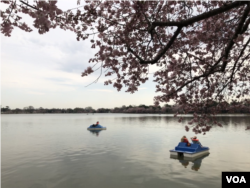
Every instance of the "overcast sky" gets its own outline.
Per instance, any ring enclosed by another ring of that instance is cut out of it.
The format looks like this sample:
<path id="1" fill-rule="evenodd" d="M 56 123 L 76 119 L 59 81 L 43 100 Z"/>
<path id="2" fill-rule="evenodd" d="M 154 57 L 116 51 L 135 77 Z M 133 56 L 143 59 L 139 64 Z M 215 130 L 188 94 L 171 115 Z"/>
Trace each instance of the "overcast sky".
<path id="1" fill-rule="evenodd" d="M 108 108 L 119 107 L 123 105 L 138 105 L 142 104 L 153 105 L 153 97 L 156 95 L 152 75 L 150 81 L 140 87 L 138 92 L 132 94 L 125 92 L 125 89 L 119 92 L 112 86 L 103 86 L 106 79 L 103 75 L 98 82 L 87 87 L 84 87 L 92 82 L 99 76 L 99 71 L 87 77 L 81 77 L 81 73 L 89 65 L 88 60 L 95 55 L 96 49 L 91 49 L 89 41 L 77 41 L 74 32 L 55 29 L 45 34 L 41 35 L 35 29 L 30 33 L 25 32 L 15 27 L 11 37 L 6 37 L 1 34 L 1 103 L 2 107 L 9 106 L 11 109 L 16 108 L 22 108 L 29 106 L 48 108 L 66 108 L 85 107 L 90 106 L 96 109 L 101 107 Z M 64 10 L 71 8 L 77 7 L 76 1 L 67 1 L 59 0 L 58 7 Z M 155 71 L 153 67 L 150 72 Z"/>

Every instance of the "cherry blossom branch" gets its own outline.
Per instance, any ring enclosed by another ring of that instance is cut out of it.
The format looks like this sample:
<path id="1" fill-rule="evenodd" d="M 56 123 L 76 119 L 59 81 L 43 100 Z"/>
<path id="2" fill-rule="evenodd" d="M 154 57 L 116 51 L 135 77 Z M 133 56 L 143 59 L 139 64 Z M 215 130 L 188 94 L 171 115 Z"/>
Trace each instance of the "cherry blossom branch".
<path id="1" fill-rule="evenodd" d="M 192 79 L 188 81 L 178 88 L 173 92 L 167 95 L 169 96 L 174 95 L 172 94 L 176 93 L 189 84 L 203 77 L 207 77 L 211 74 L 217 72 L 222 72 L 226 69 L 222 67 L 219 69 L 215 69 L 222 58 L 222 57 L 227 55 L 225 52 L 225 55 L 221 56 L 221 57 L 217 62 L 217 63 L 210 68 L 210 70 L 204 73 L 199 76 L 197 76 Z M 244 23 L 245 20 L 247 16 L 250 11 L 250 6 L 247 6 L 247 8 L 245 10 L 241 20 L 237 28 L 236 29 L 235 33 L 230 42 L 228 45 L 228 48 L 226 48 L 226 52 L 228 51 L 229 47 L 232 48 L 232 46 L 234 43 L 233 41 L 240 31 L 240 29 Z M 235 62 L 235 67 L 236 65 L 240 57 L 242 56 L 245 49 L 250 41 L 250 39 L 249 39 L 242 50 L 239 56 L 238 57 L 237 61 Z M 234 76 L 234 70 L 232 73 L 230 81 L 226 84 L 223 87 L 217 94 L 217 96 L 222 92 L 229 83 L 231 83 L 232 79 L 233 74 Z M 233 70 L 235 69 L 235 68 L 234 66 Z"/>
<path id="2" fill-rule="evenodd" d="M 32 8 L 38 11 L 42 11 L 37 8 L 21 0 L 20 1 L 20 2 L 31 8 Z"/>
<path id="3" fill-rule="evenodd" d="M 84 87 L 89 87 L 87 86 L 94 84 L 92 83 L 97 83 L 97 82 L 101 76 L 102 74 L 103 62 L 100 67 L 101 69 L 100 74 L 96 80 Z M 98 67 L 97 71 L 99 69 Z"/>
<path id="4" fill-rule="evenodd" d="M 235 71 L 236 66 L 240 58 L 243 54 L 243 53 L 245 50 L 250 41 L 250 37 L 248 40 L 241 51 L 240 54 L 234 64 L 231 76 L 230 81 L 231 82 L 232 82 Z"/>
<path id="5" fill-rule="evenodd" d="M 183 27 L 178 27 L 171 39 L 170 39 L 168 43 L 156 56 L 153 60 L 147 60 L 149 61 L 144 60 L 138 55 L 128 46 L 127 47 L 129 52 L 131 52 L 138 60 L 139 58 L 139 63 L 142 64 L 154 64 L 158 62 L 158 61 L 166 52 L 171 46 L 172 45 L 179 34 L 182 28 Z"/>
<path id="6" fill-rule="evenodd" d="M 242 17 L 238 25 L 235 30 L 235 32 L 232 38 L 229 42 L 225 50 L 225 52 L 223 56 L 221 56 L 225 58 L 225 60 L 223 64 L 222 63 L 221 71 L 223 72 L 225 69 L 228 62 L 228 57 L 229 53 L 235 42 L 234 41 L 238 36 L 238 34 L 240 34 L 242 30 L 242 28 L 246 19 L 247 19 L 247 17 L 250 11 L 250 2 L 248 2 L 246 9 L 245 9 Z"/>
<path id="7" fill-rule="evenodd" d="M 242 32 L 241 30 L 240 34 L 243 34 L 247 29 L 250 23 L 250 19 L 249 17 L 245 24 L 242 28 Z"/>
<path id="8" fill-rule="evenodd" d="M 169 42 L 163 50 L 157 54 L 155 58 L 152 60 L 144 60 L 137 54 L 128 46 L 128 51 L 130 52 L 139 60 L 140 64 L 155 64 L 166 52 L 171 46 L 183 27 L 185 27 L 194 23 L 211 17 L 222 13 L 227 11 L 233 8 L 247 4 L 249 2 L 235 2 L 233 3 L 220 8 L 215 9 L 209 12 L 204 13 L 200 15 L 196 16 L 186 20 L 178 22 L 153 22 L 150 28 L 149 29 L 149 33 L 153 33 L 152 32 L 156 26 L 166 27 L 167 26 L 178 26 L 178 28 L 175 32 L 173 36 L 170 40 Z M 225 55 L 227 55 L 229 52 L 232 46 L 230 46 L 234 43 L 231 44 L 231 42 L 226 49 L 226 51 Z M 247 8 L 245 12 L 249 12 Z M 244 15 L 242 20 L 246 17 Z"/>
<path id="9" fill-rule="evenodd" d="M 244 1 L 238 1 L 233 3 L 225 5 L 226 6 L 222 7 L 212 10 L 209 12 L 204 13 L 197 16 L 195 16 L 186 20 L 184 20 L 177 22 L 153 22 L 149 31 L 150 33 L 156 26 L 163 27 L 170 26 L 185 27 L 199 21 L 209 18 L 227 11 L 237 7 L 242 6 L 250 2 Z"/>
<path id="10" fill-rule="evenodd" d="M 7 20 L 9 20 L 9 18 L 13 10 L 16 5 L 16 0 L 15 1 L 13 6 L 12 4 L 12 8 L 11 11 L 8 16 Z"/>

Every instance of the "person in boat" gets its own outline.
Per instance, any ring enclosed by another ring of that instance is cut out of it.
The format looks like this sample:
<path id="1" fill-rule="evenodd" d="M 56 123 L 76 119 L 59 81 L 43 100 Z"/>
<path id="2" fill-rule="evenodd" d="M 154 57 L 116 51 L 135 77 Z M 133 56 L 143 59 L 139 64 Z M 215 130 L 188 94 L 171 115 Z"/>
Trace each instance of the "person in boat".
<path id="1" fill-rule="evenodd" d="M 191 139 L 194 144 L 200 144 L 202 146 L 200 142 L 199 141 L 196 136 L 192 137 L 191 138 Z"/>
<path id="2" fill-rule="evenodd" d="M 93 127 L 97 127 L 95 126 L 99 125 L 99 121 L 96 122 L 98 123 L 92 125 Z"/>
<path id="3" fill-rule="evenodd" d="M 187 143 L 187 146 L 190 146 L 190 144 L 187 138 L 185 137 L 187 136 L 183 136 L 181 139 L 181 142 Z"/>

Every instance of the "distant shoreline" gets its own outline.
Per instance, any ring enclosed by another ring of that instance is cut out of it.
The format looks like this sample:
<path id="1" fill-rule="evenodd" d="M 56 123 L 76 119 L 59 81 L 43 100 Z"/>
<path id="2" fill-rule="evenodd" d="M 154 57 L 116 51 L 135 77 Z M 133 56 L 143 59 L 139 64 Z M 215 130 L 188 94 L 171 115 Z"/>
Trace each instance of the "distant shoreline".
<path id="1" fill-rule="evenodd" d="M 229 104 L 229 103 L 221 105 L 215 102 L 206 107 L 202 106 L 198 108 L 194 111 L 187 110 L 189 109 L 185 109 L 180 105 L 171 105 L 165 104 L 164 106 L 144 105 L 142 104 L 138 106 L 132 105 L 127 105 L 129 106 L 124 105 L 120 107 L 110 108 L 99 108 L 95 109 L 90 106 L 84 108 L 80 107 L 70 108 L 45 108 L 41 107 L 39 108 L 35 108 L 31 106 L 24 107 L 23 109 L 17 108 L 12 109 L 8 106 L 4 107 L 1 107 L 1 114 L 76 114 L 80 114 L 111 113 L 116 113 L 139 114 L 195 114 L 193 113 L 202 114 L 250 114 L 250 103 L 233 103 Z"/>
<path id="2" fill-rule="evenodd" d="M 115 113 L 117 112 L 104 113 L 94 112 L 96 113 L 1 113 L 1 115 L 4 114 L 3 115 L 20 114 L 35 114 L 33 115 L 38 114 L 83 114 L 87 115 L 100 114 L 148 114 L 169 115 L 175 115 L 175 113 L 129 113 L 119 112 Z M 218 115 L 250 115 L 250 113 L 217 113 L 219 114 L 215 114 Z M 188 115 L 192 115 L 194 113 L 189 113 L 183 114 L 179 113 L 178 116 Z M 198 112 L 197 114 L 199 114 Z"/>

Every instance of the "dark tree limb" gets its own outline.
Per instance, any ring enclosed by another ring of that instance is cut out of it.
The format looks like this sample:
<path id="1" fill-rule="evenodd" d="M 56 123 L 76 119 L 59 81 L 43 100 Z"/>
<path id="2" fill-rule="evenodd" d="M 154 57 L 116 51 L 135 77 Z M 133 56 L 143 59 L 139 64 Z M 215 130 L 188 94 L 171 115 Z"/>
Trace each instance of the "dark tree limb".
<path id="1" fill-rule="evenodd" d="M 38 11 L 42 11 L 37 8 L 21 0 L 20 1 L 20 2 L 31 8 L 32 8 Z"/>
<path id="2" fill-rule="evenodd" d="M 231 76 L 230 81 L 231 83 L 233 78 L 233 77 L 235 73 L 235 69 L 238 62 L 240 58 L 243 54 L 243 53 L 248 45 L 250 41 L 250 37 L 247 42 L 244 46 L 240 53 L 240 54 L 234 64 Z"/>
<path id="3" fill-rule="evenodd" d="M 215 73 L 216 72 L 224 72 L 227 64 L 228 63 L 227 58 L 230 51 L 235 42 L 234 41 L 237 37 L 240 32 L 241 32 L 244 22 L 245 22 L 250 11 L 250 4 L 248 1 L 248 4 L 238 25 L 232 38 L 229 42 L 226 48 L 224 53 L 214 65 L 208 71 L 204 73 L 199 76 L 197 76 L 190 80 L 185 83 L 177 89 L 176 89 L 174 93 L 176 93 L 189 84 L 203 77 L 207 77 L 211 74 Z M 225 62 L 224 60 L 222 67 L 219 69 L 215 69 L 217 68 L 219 63 L 222 59 L 223 57 L 227 60 Z M 250 38 L 245 46 L 246 47 L 249 42 Z M 240 56 L 242 55 L 244 50 L 243 50 L 241 55 Z M 173 93 L 169 94 L 172 95 Z"/>
<path id="4" fill-rule="evenodd" d="M 237 7 L 242 6 L 250 2 L 246 1 L 238 1 L 233 3 L 232 3 L 219 8 L 213 10 L 188 19 L 177 22 L 153 22 L 149 31 L 150 33 L 156 26 L 163 27 L 170 26 L 185 27 L 199 21 L 209 18 L 227 11 Z"/>
<path id="5" fill-rule="evenodd" d="M 149 29 L 149 33 L 152 33 L 155 27 L 157 26 L 164 27 L 173 26 L 177 26 L 178 28 L 175 32 L 173 36 L 163 50 L 160 51 L 153 60 L 145 60 L 137 54 L 127 45 L 128 49 L 128 51 L 132 53 L 139 61 L 140 64 L 155 64 L 166 52 L 171 46 L 179 34 L 182 28 L 192 24 L 199 21 L 209 18 L 227 11 L 240 6 L 247 4 L 247 8 L 245 10 L 242 18 L 237 28 L 234 36 L 233 39 L 241 32 L 237 30 L 242 28 L 242 27 L 249 11 L 249 5 L 250 3 L 246 1 L 242 2 L 238 1 L 233 3 L 232 3 L 219 8 L 213 10 L 191 18 L 178 22 L 153 22 L 150 28 Z M 231 41 L 226 48 L 224 55 L 225 58 L 227 58 L 228 54 L 230 51 L 234 43 L 232 39 Z M 210 70 L 210 73 L 214 71 L 215 66 L 217 66 L 222 59 L 222 56 L 217 62 Z M 223 66 L 221 70 L 224 71 L 225 61 Z M 247 24 L 248 23 L 244 24 L 247 25 Z"/>
<path id="6" fill-rule="evenodd" d="M 246 9 L 245 9 L 241 19 L 236 29 L 235 28 L 235 32 L 232 38 L 229 42 L 225 50 L 225 52 L 223 56 L 225 58 L 225 62 L 224 60 L 222 67 L 221 68 L 222 73 L 224 71 L 228 62 L 228 57 L 229 53 L 235 42 L 234 41 L 238 36 L 241 32 L 245 21 L 246 20 L 248 15 L 250 11 L 250 2 L 248 2 Z"/>
<path id="7" fill-rule="evenodd" d="M 139 58 L 139 63 L 142 64 L 153 64 L 157 63 L 157 62 L 166 52 L 172 45 L 179 34 L 182 28 L 183 27 L 178 27 L 174 34 L 168 43 L 156 56 L 153 60 L 144 60 L 138 55 L 128 46 L 127 47 L 129 52 L 131 52 L 138 60 Z"/>

